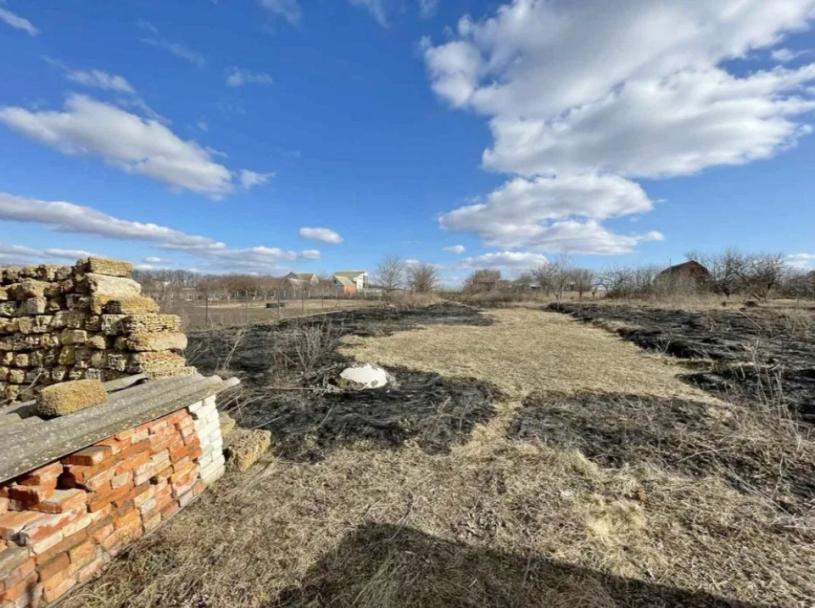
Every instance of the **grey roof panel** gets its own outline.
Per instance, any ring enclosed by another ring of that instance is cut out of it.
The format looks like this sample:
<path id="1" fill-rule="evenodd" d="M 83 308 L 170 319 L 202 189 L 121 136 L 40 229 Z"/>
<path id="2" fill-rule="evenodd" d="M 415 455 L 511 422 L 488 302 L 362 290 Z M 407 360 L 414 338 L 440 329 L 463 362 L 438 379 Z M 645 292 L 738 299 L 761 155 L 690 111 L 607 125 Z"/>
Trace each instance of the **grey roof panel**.
<path id="1" fill-rule="evenodd" d="M 53 419 L 44 419 L 31 415 L 24 417 L 13 412 L 0 416 L 0 482 L 5 482 L 71 453 L 89 446 L 105 438 L 168 414 L 218 393 L 237 384 L 236 378 L 225 381 L 217 376 L 206 377 L 194 375 L 154 380 L 126 388 L 110 395 L 107 403 Z"/>

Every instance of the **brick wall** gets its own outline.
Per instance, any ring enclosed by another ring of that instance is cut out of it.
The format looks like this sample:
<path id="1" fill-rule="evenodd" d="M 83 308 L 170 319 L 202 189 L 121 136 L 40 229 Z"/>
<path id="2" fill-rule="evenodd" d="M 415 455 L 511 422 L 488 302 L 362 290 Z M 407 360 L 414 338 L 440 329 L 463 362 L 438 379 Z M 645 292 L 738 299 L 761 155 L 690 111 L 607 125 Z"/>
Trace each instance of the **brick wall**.
<path id="1" fill-rule="evenodd" d="M 86 378 L 109 380 L 128 374 L 145 373 L 153 377 L 192 373 L 181 353 L 186 346 L 186 338 L 180 330 L 180 320 L 176 315 L 158 314 L 158 306 L 154 301 L 141 295 L 141 286 L 130 278 L 132 267 L 129 263 L 89 257 L 70 267 L 47 265 L 0 268 L 0 400 L 30 398 L 37 387 L 56 382 Z"/>
<path id="2" fill-rule="evenodd" d="M 115 435 L 28 473 L 0 486 L 0 608 L 24 608 L 54 601 L 100 572 L 108 562 L 130 543 L 152 530 L 187 504 L 223 473 L 224 462 L 214 396 L 186 408 Z"/>

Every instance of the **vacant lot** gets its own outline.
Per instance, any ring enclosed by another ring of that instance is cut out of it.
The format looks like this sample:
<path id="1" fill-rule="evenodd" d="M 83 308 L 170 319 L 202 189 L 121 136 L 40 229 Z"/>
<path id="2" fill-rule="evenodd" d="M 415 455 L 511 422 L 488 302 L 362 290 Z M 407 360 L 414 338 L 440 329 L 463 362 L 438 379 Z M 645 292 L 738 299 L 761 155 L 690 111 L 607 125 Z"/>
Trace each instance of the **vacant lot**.
<path id="1" fill-rule="evenodd" d="M 331 298 L 311 298 L 280 300 L 272 298 L 267 301 L 223 302 L 213 302 L 206 306 L 202 302 L 170 301 L 160 301 L 162 311 L 181 316 L 186 331 L 262 323 L 270 323 L 293 318 L 370 307 L 382 307 L 381 300 L 356 298 L 341 299 Z"/>
<path id="2" fill-rule="evenodd" d="M 193 334 L 191 352 L 203 370 L 229 369 L 245 378 L 243 394 L 231 407 L 242 424 L 269 428 L 276 438 L 273 453 L 246 475 L 230 473 L 196 503 L 112 565 L 102 578 L 71 596 L 67 606 L 313 607 L 480 606 L 592 607 L 637 606 L 809 606 L 815 593 L 811 572 L 815 557 L 812 511 L 815 452 L 806 432 L 771 408 L 730 403 L 681 379 L 690 372 L 678 359 L 645 351 L 609 332 L 555 312 L 515 308 L 485 313 L 452 304 L 405 312 L 374 310 L 280 324 Z M 331 380 L 349 359 L 380 363 L 393 372 L 398 385 L 365 393 L 335 390 Z"/>

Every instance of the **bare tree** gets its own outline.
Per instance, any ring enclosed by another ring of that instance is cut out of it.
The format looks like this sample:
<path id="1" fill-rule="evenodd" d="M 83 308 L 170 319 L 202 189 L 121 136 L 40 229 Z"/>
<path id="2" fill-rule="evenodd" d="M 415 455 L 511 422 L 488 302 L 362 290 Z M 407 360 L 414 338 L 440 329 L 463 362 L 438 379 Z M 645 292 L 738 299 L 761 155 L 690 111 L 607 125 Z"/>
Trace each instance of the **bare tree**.
<path id="1" fill-rule="evenodd" d="M 574 269 L 568 255 L 563 254 L 539 267 L 532 272 L 540 287 L 543 292 L 548 295 L 553 293 L 558 299 L 562 298 L 564 292 L 570 287 L 573 280 L 573 273 Z"/>
<path id="2" fill-rule="evenodd" d="M 376 279 L 380 286 L 387 291 L 392 291 L 404 286 L 406 265 L 402 259 L 397 256 L 387 256 L 378 264 L 376 272 Z"/>
<path id="3" fill-rule="evenodd" d="M 437 269 L 433 266 L 429 264 L 416 264 L 409 267 L 407 272 L 408 278 L 408 283 L 412 291 L 419 293 L 428 293 L 434 291 L 438 285 L 439 279 Z"/>
<path id="4" fill-rule="evenodd" d="M 574 290 L 578 292 L 579 299 L 582 299 L 584 294 L 591 291 L 593 287 L 595 278 L 593 271 L 585 268 L 576 268 L 571 271 L 571 280 Z"/>

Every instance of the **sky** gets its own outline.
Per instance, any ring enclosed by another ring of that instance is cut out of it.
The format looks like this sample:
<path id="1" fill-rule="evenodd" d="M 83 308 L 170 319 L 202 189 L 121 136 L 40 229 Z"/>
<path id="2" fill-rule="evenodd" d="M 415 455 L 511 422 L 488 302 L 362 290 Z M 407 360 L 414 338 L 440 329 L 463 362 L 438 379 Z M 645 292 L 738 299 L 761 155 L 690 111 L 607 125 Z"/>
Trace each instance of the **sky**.
<path id="1" fill-rule="evenodd" d="M 158 2 L 127 0 L 0 0 L 0 264 L 68 262 L 91 253 L 130 260 L 142 268 L 189 269 L 204 273 L 330 272 L 348 268 L 373 270 L 385 254 L 437 265 L 445 283 L 455 285 L 475 268 L 497 268 L 510 276 L 564 255 L 586 267 L 677 263 L 688 251 L 715 252 L 726 248 L 783 253 L 797 268 L 815 268 L 815 33 L 815 0 L 622 0 L 613 4 L 599 0 L 165 0 Z"/>

